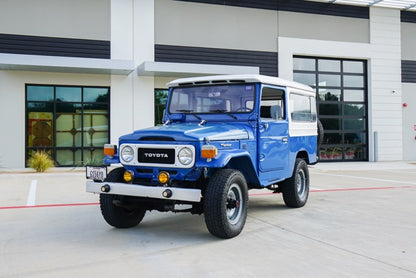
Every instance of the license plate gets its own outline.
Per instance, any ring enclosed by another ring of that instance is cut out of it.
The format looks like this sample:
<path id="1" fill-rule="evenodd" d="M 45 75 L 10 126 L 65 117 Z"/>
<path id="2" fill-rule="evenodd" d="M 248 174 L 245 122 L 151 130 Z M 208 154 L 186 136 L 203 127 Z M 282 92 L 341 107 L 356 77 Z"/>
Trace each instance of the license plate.
<path id="1" fill-rule="evenodd" d="M 86 178 L 89 179 L 99 181 L 104 181 L 107 176 L 107 167 L 103 166 L 86 166 Z"/>

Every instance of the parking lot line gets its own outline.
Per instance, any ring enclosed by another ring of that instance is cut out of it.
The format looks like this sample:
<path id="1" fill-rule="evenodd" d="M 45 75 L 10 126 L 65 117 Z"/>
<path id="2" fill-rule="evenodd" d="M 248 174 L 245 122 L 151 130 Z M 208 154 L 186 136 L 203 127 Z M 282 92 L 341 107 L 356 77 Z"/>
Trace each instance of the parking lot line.
<path id="1" fill-rule="evenodd" d="M 29 192 L 27 200 L 26 206 L 35 206 L 36 195 L 37 181 L 38 180 L 32 180 L 31 183 Z"/>

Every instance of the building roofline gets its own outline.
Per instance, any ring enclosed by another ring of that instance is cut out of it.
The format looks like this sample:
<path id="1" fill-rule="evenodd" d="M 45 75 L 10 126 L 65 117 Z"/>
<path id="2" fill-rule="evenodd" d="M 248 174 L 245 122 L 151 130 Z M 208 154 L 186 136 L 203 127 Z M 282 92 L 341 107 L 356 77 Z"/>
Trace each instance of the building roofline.
<path id="1" fill-rule="evenodd" d="M 80 73 L 103 74 L 128 75 L 135 70 L 134 60 L 119 60 L 107 59 L 87 58 L 65 57 L 52 56 L 34 55 L 8 54 L 0 53 L 0 70 L 38 71 L 49 72 Z"/>
<path id="2" fill-rule="evenodd" d="M 181 63 L 163 62 L 145 61 L 137 67 L 137 72 L 138 76 L 151 76 L 180 77 L 203 76 L 209 75 L 230 74 L 258 74 L 260 70 L 259 67 L 247 66 L 218 65 L 214 64 Z"/>

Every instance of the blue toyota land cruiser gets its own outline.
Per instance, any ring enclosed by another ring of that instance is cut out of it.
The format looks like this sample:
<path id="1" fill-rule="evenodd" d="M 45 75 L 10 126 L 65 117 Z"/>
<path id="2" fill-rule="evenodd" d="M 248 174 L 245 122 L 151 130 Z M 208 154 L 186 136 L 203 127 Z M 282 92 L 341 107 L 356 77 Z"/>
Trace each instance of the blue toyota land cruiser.
<path id="1" fill-rule="evenodd" d="M 122 164 L 108 173 L 100 167 L 87 167 L 87 192 L 100 193 L 100 203 L 102 215 L 108 224 L 120 228 L 134 227 L 141 222 L 146 212 L 151 210 L 166 211 L 183 211 L 204 215 L 206 225 L 210 233 L 221 238 L 230 238 L 238 235 L 245 225 L 248 206 L 248 189 L 268 189 L 276 193 L 282 193 L 285 204 L 289 207 L 303 207 L 307 201 L 309 192 L 309 179 L 308 164 L 317 163 L 317 124 L 315 92 L 308 86 L 274 77 L 258 75 L 226 75 L 178 79 L 169 83 L 169 95 L 163 125 L 137 131 L 119 138 L 119 145 L 105 145 L 105 164 Z"/>

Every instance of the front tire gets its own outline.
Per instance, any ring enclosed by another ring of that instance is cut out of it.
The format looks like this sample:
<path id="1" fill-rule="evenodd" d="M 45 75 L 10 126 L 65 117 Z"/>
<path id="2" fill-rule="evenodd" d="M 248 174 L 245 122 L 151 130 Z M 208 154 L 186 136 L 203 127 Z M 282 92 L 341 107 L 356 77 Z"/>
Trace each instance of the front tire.
<path id="1" fill-rule="evenodd" d="M 303 207 L 306 203 L 308 198 L 309 192 L 309 173 L 308 168 L 306 163 L 304 159 L 297 158 L 295 162 L 294 170 L 292 176 L 288 179 L 282 182 L 282 190 L 283 197 L 285 204 L 289 207 L 296 208 Z"/>
<path id="2" fill-rule="evenodd" d="M 144 217 L 146 210 L 138 206 L 126 208 L 119 205 L 123 200 L 124 196 L 109 194 L 100 194 L 100 206 L 103 217 L 108 224 L 114 227 L 119 228 L 128 228 L 133 227 L 137 225 L 141 222 Z M 110 182 L 122 182 L 122 176 L 125 169 L 121 167 L 113 170 L 109 173 L 105 181 Z"/>
<path id="3" fill-rule="evenodd" d="M 206 226 L 211 234 L 220 238 L 231 238 L 240 234 L 245 224 L 247 216 L 248 200 L 248 193 L 247 184 L 245 179 L 241 172 L 231 169 L 220 169 L 213 175 L 208 183 L 204 197 L 204 214 Z"/>

